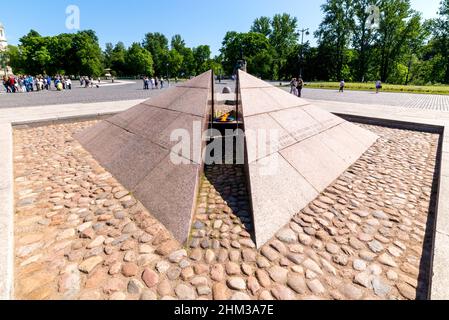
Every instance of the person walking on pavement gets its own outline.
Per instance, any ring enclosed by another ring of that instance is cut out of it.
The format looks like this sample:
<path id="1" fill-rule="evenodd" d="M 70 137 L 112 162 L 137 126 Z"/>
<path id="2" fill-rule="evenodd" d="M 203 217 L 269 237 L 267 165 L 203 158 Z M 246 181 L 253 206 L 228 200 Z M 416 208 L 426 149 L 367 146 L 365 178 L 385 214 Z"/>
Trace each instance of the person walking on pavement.
<path id="1" fill-rule="evenodd" d="M 301 76 L 300 76 L 297 82 L 297 90 L 298 96 L 300 99 L 302 95 L 302 91 L 304 84 L 304 82 Z"/>
<path id="2" fill-rule="evenodd" d="M 290 83 L 291 91 L 290 89 L 290 94 L 297 95 L 297 82 L 296 78 L 292 78 L 291 82 Z"/>
<path id="3" fill-rule="evenodd" d="M 379 79 L 376 83 L 376 94 L 380 93 L 379 92 L 382 88 L 382 83 Z"/>
<path id="4" fill-rule="evenodd" d="M 345 82 L 346 81 L 342 80 L 341 79 L 339 92 L 343 93 L 344 91 L 345 86 Z"/>

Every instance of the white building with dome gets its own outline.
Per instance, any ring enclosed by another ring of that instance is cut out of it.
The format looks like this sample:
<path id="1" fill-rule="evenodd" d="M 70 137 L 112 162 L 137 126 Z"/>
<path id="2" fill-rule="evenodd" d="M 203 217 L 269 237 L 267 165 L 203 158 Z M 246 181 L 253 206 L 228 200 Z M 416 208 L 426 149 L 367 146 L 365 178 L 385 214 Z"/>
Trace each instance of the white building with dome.
<path id="1" fill-rule="evenodd" d="M 0 57 L 2 54 L 2 52 L 6 51 L 6 50 L 8 46 L 5 30 L 5 29 L 2 23 L 0 21 Z M 0 77 L 4 75 L 12 74 L 12 71 L 10 67 L 8 66 L 6 66 L 6 70 L 3 69 L 3 61 L 0 61 Z"/>
<path id="2" fill-rule="evenodd" d="M 6 50 L 7 44 L 8 46 L 7 42 L 6 35 L 3 24 L 0 21 L 0 51 L 2 51 Z"/>

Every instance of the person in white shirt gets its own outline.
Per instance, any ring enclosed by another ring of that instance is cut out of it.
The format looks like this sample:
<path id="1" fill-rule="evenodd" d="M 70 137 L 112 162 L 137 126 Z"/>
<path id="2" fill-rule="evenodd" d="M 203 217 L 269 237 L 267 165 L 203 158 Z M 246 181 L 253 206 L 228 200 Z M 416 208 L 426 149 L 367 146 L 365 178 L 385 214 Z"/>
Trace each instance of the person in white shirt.
<path id="1" fill-rule="evenodd" d="M 70 78 L 67 78 L 66 81 L 66 89 L 71 90 L 72 88 L 72 82 Z"/>
<path id="2" fill-rule="evenodd" d="M 38 91 L 42 91 L 43 89 L 43 80 L 40 76 L 37 81 L 37 89 Z"/>

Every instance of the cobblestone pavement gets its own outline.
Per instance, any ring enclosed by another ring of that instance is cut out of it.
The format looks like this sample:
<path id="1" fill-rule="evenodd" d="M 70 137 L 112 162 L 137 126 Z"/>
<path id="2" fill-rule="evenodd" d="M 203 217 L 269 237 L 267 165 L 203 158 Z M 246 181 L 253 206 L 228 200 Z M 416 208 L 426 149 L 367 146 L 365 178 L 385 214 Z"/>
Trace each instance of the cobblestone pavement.
<path id="1" fill-rule="evenodd" d="M 15 192 L 15 245 L 16 263 L 15 294 L 18 299 L 285 299 L 405 299 L 426 298 L 430 248 L 433 211 L 431 205 L 433 177 L 438 143 L 438 135 L 370 126 L 363 126 L 381 136 L 380 140 L 316 200 L 300 213 L 259 251 L 255 249 L 251 236 L 252 227 L 242 166 L 206 167 L 202 183 L 190 241 L 187 248 L 182 248 L 152 216 L 71 137 L 74 133 L 95 123 L 90 121 L 14 130 Z"/>
<path id="2" fill-rule="evenodd" d="M 374 92 L 358 91 L 347 91 L 343 93 L 339 93 L 338 90 L 312 89 L 303 89 L 303 98 L 311 100 L 321 100 L 341 102 L 382 105 L 394 106 L 408 108 L 414 108 L 433 111 L 449 111 L 449 95 L 435 95 L 400 93 L 392 93 L 382 92 L 376 95 Z"/>

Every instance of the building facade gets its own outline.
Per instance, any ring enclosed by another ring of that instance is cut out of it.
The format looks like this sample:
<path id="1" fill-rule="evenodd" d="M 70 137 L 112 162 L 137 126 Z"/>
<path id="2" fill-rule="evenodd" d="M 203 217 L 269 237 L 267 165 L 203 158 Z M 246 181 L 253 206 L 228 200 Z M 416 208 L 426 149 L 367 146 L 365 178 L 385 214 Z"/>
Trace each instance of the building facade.
<path id="1" fill-rule="evenodd" d="M 4 53 L 6 50 L 8 46 L 5 29 L 3 24 L 0 21 L 0 76 L 12 74 L 12 70 L 11 69 L 7 64 Z"/>

